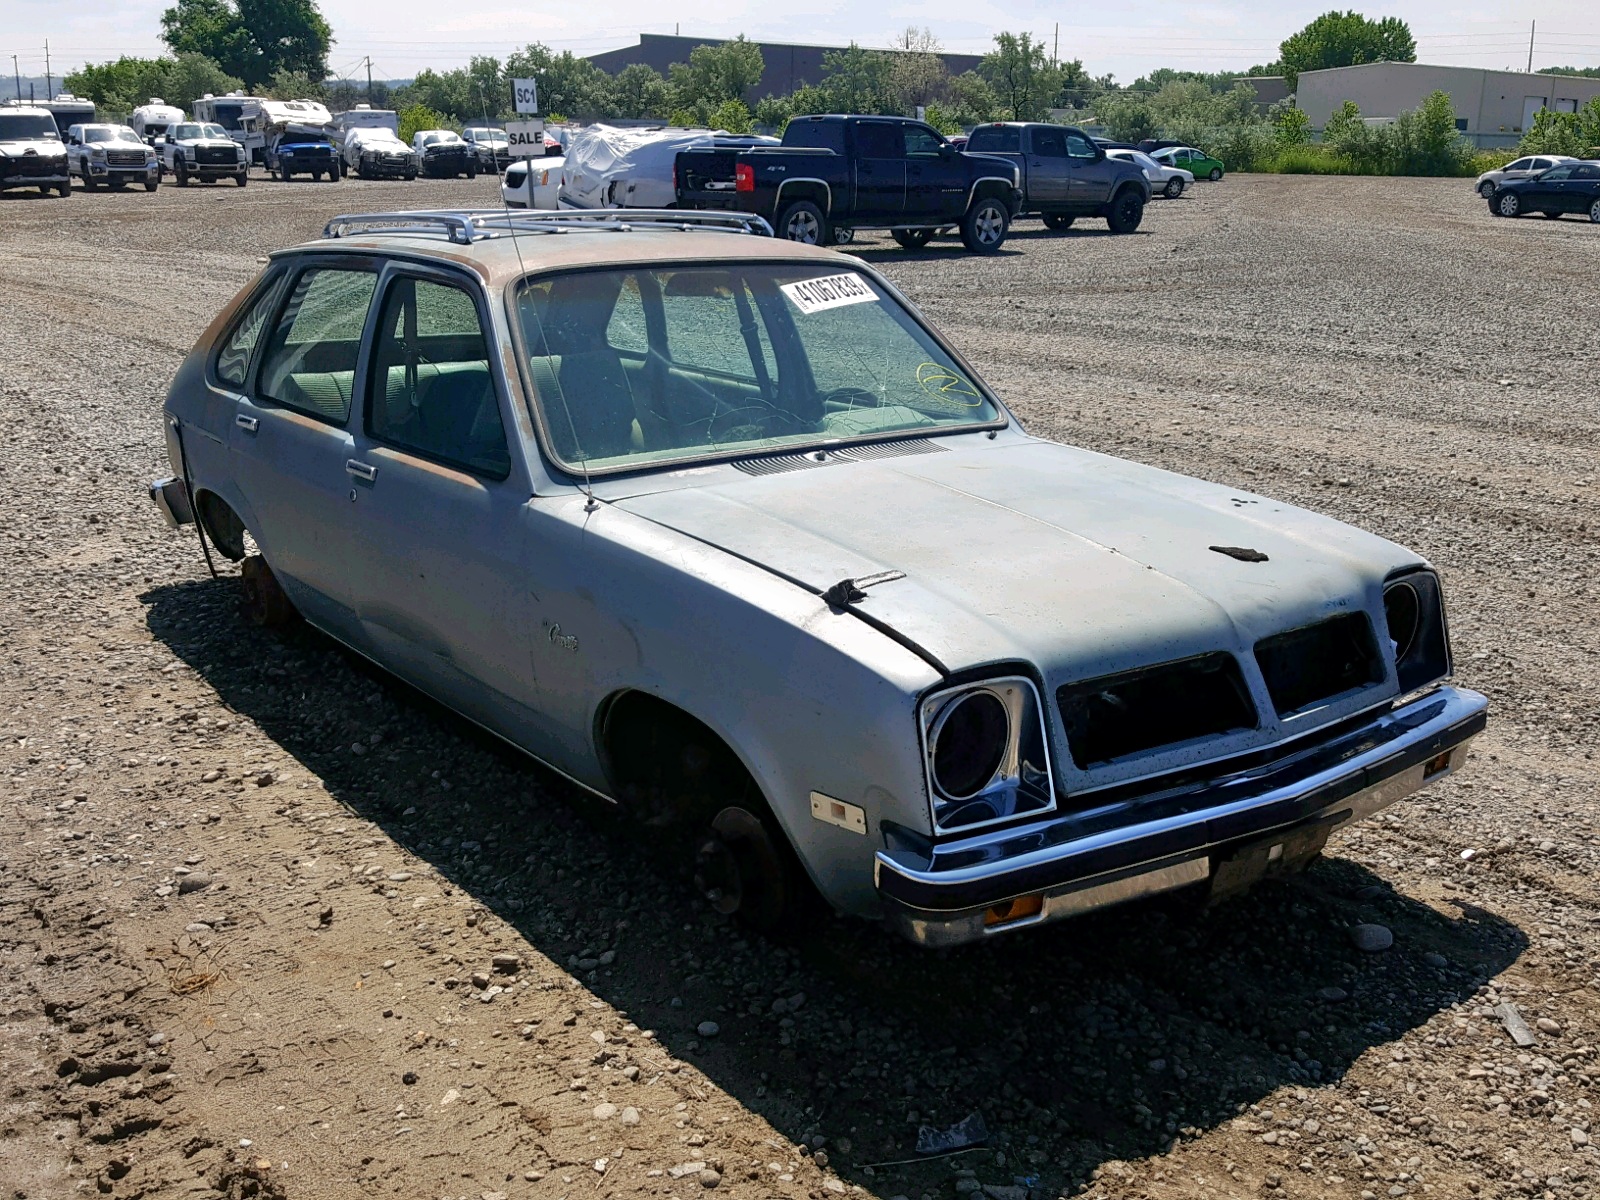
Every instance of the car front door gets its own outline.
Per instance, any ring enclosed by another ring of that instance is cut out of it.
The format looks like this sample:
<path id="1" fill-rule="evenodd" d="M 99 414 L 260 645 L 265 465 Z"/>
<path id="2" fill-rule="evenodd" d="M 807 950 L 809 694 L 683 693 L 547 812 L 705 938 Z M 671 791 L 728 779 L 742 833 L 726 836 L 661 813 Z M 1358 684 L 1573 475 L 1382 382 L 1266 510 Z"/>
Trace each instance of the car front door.
<path id="1" fill-rule="evenodd" d="M 1562 165 L 1546 171 L 1531 181 L 1524 195 L 1525 208 L 1529 210 L 1555 212 L 1571 211 L 1573 187 L 1571 180 L 1573 170 L 1572 166 Z"/>
<path id="2" fill-rule="evenodd" d="M 1093 211 L 1109 202 L 1112 184 L 1118 176 L 1117 168 L 1086 135 L 1074 129 L 1064 130 L 1063 140 L 1070 174 L 1070 198 L 1072 206 L 1079 211 Z"/>
<path id="3" fill-rule="evenodd" d="M 933 221 L 953 219 L 964 211 L 968 177 L 968 164 L 930 128 L 913 123 L 901 126 L 905 158 L 906 184 L 906 213 L 910 221 L 920 217 Z"/>
<path id="4" fill-rule="evenodd" d="M 350 491 L 347 467 L 355 446 L 348 428 L 363 336 L 380 268 L 371 258 L 318 255 L 304 260 L 286 273 L 282 301 L 268 327 L 247 386 L 239 396 L 230 435 L 232 473 L 248 511 L 245 518 L 270 567 L 306 617 L 345 637 L 356 633 L 351 605 Z M 219 376 L 229 372 L 229 344 L 225 344 L 216 364 Z"/>
<path id="5" fill-rule="evenodd" d="M 894 223 L 905 219 L 906 197 L 906 169 L 904 137 L 899 123 L 883 121 L 859 121 L 855 126 L 856 160 L 856 191 L 853 217 L 867 223 Z"/>
<path id="6" fill-rule="evenodd" d="M 531 712 L 535 683 L 528 652 L 527 507 L 532 493 L 522 458 L 512 455 L 507 430 L 514 430 L 498 353 L 490 353 L 492 323 L 478 283 L 453 271 L 406 264 L 385 275 L 350 465 L 356 586 L 353 599 L 367 643 L 378 658 L 476 721 L 541 747 L 548 741 Z"/>

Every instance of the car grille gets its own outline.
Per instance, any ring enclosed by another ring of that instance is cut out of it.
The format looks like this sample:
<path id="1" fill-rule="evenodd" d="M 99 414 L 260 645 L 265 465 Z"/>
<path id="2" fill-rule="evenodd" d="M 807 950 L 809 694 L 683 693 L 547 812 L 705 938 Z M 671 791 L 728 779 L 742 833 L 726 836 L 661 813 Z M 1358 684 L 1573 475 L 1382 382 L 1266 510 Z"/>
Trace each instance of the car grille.
<path id="1" fill-rule="evenodd" d="M 1384 679 L 1384 668 L 1368 617 L 1363 613 L 1351 613 L 1264 639 L 1255 646 L 1255 655 L 1278 715 L 1286 716 L 1346 692 L 1378 683 Z"/>
<path id="2" fill-rule="evenodd" d="M 128 150 L 112 150 L 107 152 L 106 157 L 108 165 L 117 166 L 143 166 L 146 162 L 146 156 L 142 151 Z"/>
<path id="3" fill-rule="evenodd" d="M 1218 652 L 1062 686 L 1057 692 L 1057 703 L 1065 726 L 1069 751 L 1078 768 L 1176 743 L 1257 727 L 1257 716 L 1238 663 L 1231 654 Z"/>
<path id="4" fill-rule="evenodd" d="M 0 158 L 0 174 L 29 177 L 66 171 L 66 155 L 25 154 L 16 158 Z"/>
<path id="5" fill-rule="evenodd" d="M 237 164 L 237 153 L 232 147 L 198 147 L 195 152 L 196 163 L 208 165 Z"/>

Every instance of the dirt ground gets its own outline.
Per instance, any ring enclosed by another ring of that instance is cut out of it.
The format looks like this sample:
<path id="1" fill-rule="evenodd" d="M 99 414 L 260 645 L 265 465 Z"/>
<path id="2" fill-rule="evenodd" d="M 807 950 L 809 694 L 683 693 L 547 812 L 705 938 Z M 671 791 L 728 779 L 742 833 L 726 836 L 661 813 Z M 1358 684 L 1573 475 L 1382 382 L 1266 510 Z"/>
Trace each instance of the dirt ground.
<path id="1" fill-rule="evenodd" d="M 274 248 L 312 236 L 336 211 L 492 203 L 495 182 L 284 184 L 0 201 L 0 1155 L 0 1194 L 12 1197 L 695 1197 L 1060 1197 L 1589 1197 L 1599 1189 L 1600 905 L 1596 736 L 1597 311 L 1600 229 L 1576 220 L 1493 220 L 1465 181 L 1237 177 L 1152 206 L 1138 235 L 1114 239 L 1091 221 L 1060 237 L 1024 222 L 1002 256 L 978 261 L 948 241 L 913 255 L 872 237 L 850 248 L 888 271 L 994 382 L 1033 431 L 1309 505 L 1418 548 L 1443 570 L 1460 681 L 1490 694 L 1494 713 L 1466 771 L 1336 839 L 1309 874 L 1202 913 L 1171 904 L 1130 908 L 952 953 L 920 952 L 861 922 L 830 918 L 786 945 L 744 936 L 696 901 L 681 857 L 607 821 L 569 788 L 303 627 L 265 635 L 239 620 L 234 578 L 210 579 L 192 530 L 166 531 L 143 492 L 163 464 L 159 408 L 170 376 L 205 324 Z M 913 1162 L 918 1126 L 946 1127 L 977 1112 L 993 1136 L 984 1150 Z M 1363 954 L 1348 932 L 1363 921 L 1392 929 L 1393 949 Z M 1494 1010 L 1514 1003 L 1538 1044 L 1515 1045 Z"/>

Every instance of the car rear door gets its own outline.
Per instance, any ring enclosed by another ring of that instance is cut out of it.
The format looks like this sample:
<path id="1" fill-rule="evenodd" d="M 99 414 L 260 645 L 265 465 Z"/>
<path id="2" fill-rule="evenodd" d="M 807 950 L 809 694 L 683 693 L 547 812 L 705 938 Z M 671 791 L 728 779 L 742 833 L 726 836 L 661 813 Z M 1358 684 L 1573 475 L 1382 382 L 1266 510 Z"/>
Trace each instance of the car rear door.
<path id="1" fill-rule="evenodd" d="M 1588 215 L 1596 202 L 1600 200 L 1600 166 L 1589 164 L 1581 164 L 1574 167 L 1572 180 L 1569 185 L 1571 200 L 1569 211 L 1573 211 Z"/>
<path id="2" fill-rule="evenodd" d="M 905 155 L 907 219 L 951 220 L 964 211 L 968 176 L 968 165 L 956 152 L 944 149 L 944 140 L 929 127 L 908 123 L 901 127 Z"/>
<path id="3" fill-rule="evenodd" d="M 1068 207 L 1071 191 L 1071 170 L 1063 130 L 1047 126 L 1029 126 L 1024 129 L 1026 169 L 1030 198 L 1040 209 L 1057 210 Z"/>
<path id="4" fill-rule="evenodd" d="M 349 430 L 355 381 L 381 262 L 367 256 L 308 255 L 286 272 L 281 301 L 263 335 L 257 360 L 238 398 L 229 444 L 232 474 L 248 512 L 242 514 L 273 571 L 305 616 L 343 636 L 357 635 L 352 608 L 351 519 L 347 465 L 355 447 Z M 225 343 L 216 363 L 219 375 L 229 371 L 230 347 Z"/>
<path id="5" fill-rule="evenodd" d="M 898 122 L 862 120 L 854 123 L 856 184 L 853 217 L 867 223 L 896 223 L 906 218 L 906 166 L 904 137 Z"/>

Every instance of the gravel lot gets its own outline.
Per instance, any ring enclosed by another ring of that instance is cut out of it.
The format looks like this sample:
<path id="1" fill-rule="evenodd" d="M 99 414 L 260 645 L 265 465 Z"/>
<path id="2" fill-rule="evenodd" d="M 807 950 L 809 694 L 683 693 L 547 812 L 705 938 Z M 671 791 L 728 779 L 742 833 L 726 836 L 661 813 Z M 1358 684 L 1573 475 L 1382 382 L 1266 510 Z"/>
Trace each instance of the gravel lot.
<path id="1" fill-rule="evenodd" d="M 276 184 L 0 201 L 0 485 L 0 800 L 0 1180 L 14 1196 L 692 1197 L 711 1188 L 756 1197 L 1210 1197 L 1589 1196 L 1600 1190 L 1600 1008 L 1596 731 L 1597 352 L 1594 300 L 1600 229 L 1581 222 L 1493 220 L 1466 182 L 1239 177 L 1152 207 L 1138 236 L 1113 239 L 1094 222 L 1058 237 L 1025 222 L 999 258 L 974 260 L 948 241 L 914 255 L 871 237 L 851 249 L 886 268 L 976 362 L 1034 431 L 1319 508 L 1419 548 L 1444 571 L 1461 681 L 1491 694 L 1496 711 L 1467 771 L 1335 840 L 1313 871 L 1202 914 L 1169 904 L 1124 910 L 955 953 L 919 953 L 862 924 L 834 919 L 787 946 L 745 938 L 694 900 L 677 853 L 611 825 L 563 785 L 303 628 L 265 636 L 236 617 L 234 581 L 209 579 L 191 531 L 167 532 L 143 495 L 162 462 L 158 406 L 181 355 L 269 250 L 313 235 L 335 211 L 492 203 L 495 182 Z M 908 1164 L 919 1125 L 948 1126 L 976 1111 L 995 1136 L 982 1151 Z M 1392 930 L 1393 949 L 1363 954 L 1349 931 L 1364 922 Z M 1515 1004 L 1538 1044 L 1515 1045 L 1493 1010 Z"/>

